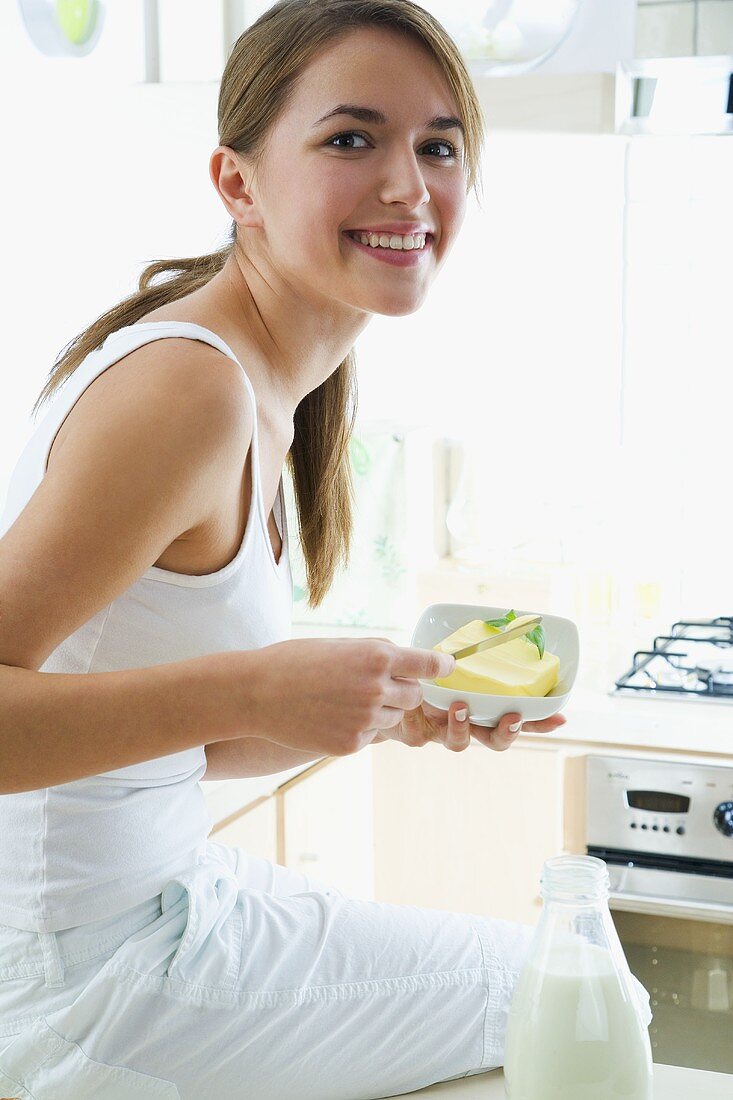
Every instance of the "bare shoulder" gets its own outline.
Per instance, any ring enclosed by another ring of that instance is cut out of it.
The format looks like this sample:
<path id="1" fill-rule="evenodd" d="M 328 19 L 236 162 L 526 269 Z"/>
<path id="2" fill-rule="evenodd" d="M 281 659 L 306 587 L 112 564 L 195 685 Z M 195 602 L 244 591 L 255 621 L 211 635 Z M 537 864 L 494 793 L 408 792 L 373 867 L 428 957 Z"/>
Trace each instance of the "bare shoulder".
<path id="1" fill-rule="evenodd" d="M 152 417 L 166 434 L 179 433 L 181 446 L 190 444 L 192 430 L 206 447 L 208 434 L 217 437 L 221 446 L 229 439 L 236 451 L 251 438 L 253 418 L 251 403 L 240 366 L 228 356 L 205 342 L 178 337 L 154 340 L 127 354 L 102 372 L 83 392 L 64 421 L 55 439 L 49 456 L 48 469 L 73 436 L 90 438 L 99 436 L 99 429 L 105 424 L 128 418 L 137 420 L 144 409 L 147 420 Z"/>
<path id="2" fill-rule="evenodd" d="M 140 390 L 173 397 L 177 400 L 193 399 L 226 404 L 230 402 L 236 408 L 248 409 L 247 391 L 242 369 L 236 362 L 218 349 L 202 341 L 179 337 L 154 340 L 127 354 L 102 373 L 86 392 L 91 392 L 98 382 L 104 383 L 99 392 L 106 388 L 110 392 L 116 389 L 128 393 L 133 401 Z"/>
<path id="3" fill-rule="evenodd" d="M 58 644 L 141 577 L 181 535 L 203 527 L 238 477 L 251 442 L 252 417 L 237 364 L 206 344 L 185 339 L 157 340 L 118 361 L 87 386 L 72 408 L 56 438 L 47 471 L 17 519 L 0 540 L 0 662 L 38 669 Z"/>

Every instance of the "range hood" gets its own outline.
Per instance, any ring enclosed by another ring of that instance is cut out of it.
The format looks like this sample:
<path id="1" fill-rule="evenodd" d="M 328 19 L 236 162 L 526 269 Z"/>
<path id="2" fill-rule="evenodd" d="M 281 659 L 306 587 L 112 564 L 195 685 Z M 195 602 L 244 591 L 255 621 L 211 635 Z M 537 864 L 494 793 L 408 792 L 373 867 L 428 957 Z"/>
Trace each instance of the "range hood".
<path id="1" fill-rule="evenodd" d="M 640 60 L 618 65 L 616 77 L 615 130 L 627 134 L 733 134 L 733 55 L 720 55 Z"/>
<path id="2" fill-rule="evenodd" d="M 596 133 L 634 135 L 733 135 L 733 55 L 633 60 L 618 63 L 614 72 L 534 73 L 498 80 L 478 76 L 474 81 L 490 130 Z"/>

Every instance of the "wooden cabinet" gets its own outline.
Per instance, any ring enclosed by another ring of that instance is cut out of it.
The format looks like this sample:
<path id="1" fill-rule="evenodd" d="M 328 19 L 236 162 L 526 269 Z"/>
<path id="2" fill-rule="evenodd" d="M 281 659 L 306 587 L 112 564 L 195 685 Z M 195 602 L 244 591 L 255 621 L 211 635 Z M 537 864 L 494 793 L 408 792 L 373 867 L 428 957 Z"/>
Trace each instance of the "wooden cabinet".
<path id="1" fill-rule="evenodd" d="M 388 740 L 352 756 L 326 759 L 212 831 L 212 840 L 234 846 L 304 872 L 355 896 L 455 911 L 472 912 L 534 924 L 540 911 L 539 880 L 544 860 L 565 850 L 582 851 L 582 811 L 584 754 L 536 742 L 515 744 L 508 752 L 496 753 L 476 743 L 457 755 L 436 744 L 415 749 Z"/>
<path id="2" fill-rule="evenodd" d="M 283 846 L 281 862 L 357 897 L 374 898 L 374 844 L 372 802 L 372 757 L 368 751 L 349 756 L 330 759 L 327 765 L 294 780 L 286 785 L 276 797 L 282 800 L 282 826 Z"/>
<path id="3" fill-rule="evenodd" d="M 212 830 L 210 839 L 214 842 L 236 847 L 242 847 L 250 854 L 263 857 L 273 862 L 278 862 L 277 825 L 277 807 L 275 797 L 264 797 L 252 806 L 247 808 L 238 815 L 226 820 Z"/>
<path id="4" fill-rule="evenodd" d="M 534 924 L 541 908 L 539 881 L 544 860 L 563 851 L 563 758 L 555 747 L 513 745 L 507 752 L 496 753 L 476 743 L 457 755 L 436 744 L 413 749 L 391 741 L 372 747 L 375 848 L 375 896 L 377 900 L 441 909 L 472 912 Z"/>
<path id="5" fill-rule="evenodd" d="M 369 898 L 374 897 L 374 837 L 373 832 L 371 757 L 367 751 L 347 757 L 329 758 L 281 786 L 274 795 L 263 798 L 217 825 L 211 832 L 211 841 L 244 848 L 250 853 L 298 870 L 355 896 Z"/>

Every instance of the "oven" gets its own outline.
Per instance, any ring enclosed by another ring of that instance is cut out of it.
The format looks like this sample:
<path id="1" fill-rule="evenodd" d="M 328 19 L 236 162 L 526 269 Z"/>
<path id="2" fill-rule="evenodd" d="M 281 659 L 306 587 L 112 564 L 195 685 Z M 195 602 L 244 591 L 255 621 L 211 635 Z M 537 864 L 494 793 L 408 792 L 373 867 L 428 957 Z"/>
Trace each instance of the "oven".
<path id="1" fill-rule="evenodd" d="M 609 901 L 614 922 L 631 969 L 649 991 L 654 1018 L 649 1028 L 655 1062 L 733 1073 L 733 765 L 706 765 L 661 757 L 591 755 L 586 758 L 586 851 L 608 863 L 611 891 Z"/>

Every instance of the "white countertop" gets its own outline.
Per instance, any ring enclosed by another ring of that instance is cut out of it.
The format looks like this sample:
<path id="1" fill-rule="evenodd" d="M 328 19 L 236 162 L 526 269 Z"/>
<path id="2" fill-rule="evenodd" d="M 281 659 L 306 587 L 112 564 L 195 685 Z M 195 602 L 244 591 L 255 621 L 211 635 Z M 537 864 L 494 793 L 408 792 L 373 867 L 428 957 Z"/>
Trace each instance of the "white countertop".
<path id="1" fill-rule="evenodd" d="M 697 1070 L 661 1065 L 654 1065 L 654 1100 L 733 1100 L 733 1075 L 713 1073 Z M 422 1097 L 451 1097 L 457 1100 L 504 1100 L 503 1071 L 498 1070 L 485 1074 L 479 1074 L 456 1081 L 435 1085 L 406 1095 Z"/>
<path id="2" fill-rule="evenodd" d="M 555 739 L 643 747 L 653 750 L 710 755 L 726 761 L 733 759 L 733 705 L 698 699 L 655 699 L 647 697 L 612 696 L 601 691 L 579 688 L 572 693 L 562 712 L 567 719 L 566 725 L 549 736 Z"/>

